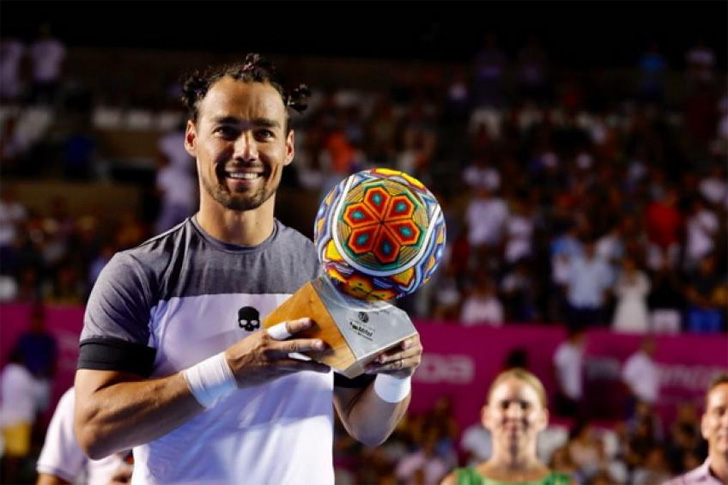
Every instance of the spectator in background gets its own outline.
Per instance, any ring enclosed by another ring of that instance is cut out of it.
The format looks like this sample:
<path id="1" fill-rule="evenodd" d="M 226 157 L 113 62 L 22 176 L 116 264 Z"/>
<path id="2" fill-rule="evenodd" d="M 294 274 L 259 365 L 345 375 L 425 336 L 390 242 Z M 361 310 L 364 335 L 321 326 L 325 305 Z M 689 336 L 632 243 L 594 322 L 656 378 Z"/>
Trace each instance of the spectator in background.
<path id="1" fill-rule="evenodd" d="M 73 418 L 75 394 L 74 389 L 70 388 L 61 397 L 54 412 L 46 434 L 44 444 L 37 462 L 36 467 L 38 478 L 36 485 L 58 485 L 72 483 L 79 485 L 83 484 L 94 485 L 110 485 L 124 483 L 130 483 L 132 466 L 126 459 L 130 452 L 116 453 L 100 460 L 90 460 L 82 451 L 76 439 L 73 428 Z"/>
<path id="2" fill-rule="evenodd" d="M 474 196 L 468 201 L 465 216 L 468 228 L 468 240 L 470 247 L 475 250 L 481 247 L 494 248 L 500 245 L 503 240 L 509 213 L 508 208 L 504 200 L 496 195 L 491 191 L 482 186 L 474 192 Z"/>
<path id="3" fill-rule="evenodd" d="M 476 108 L 489 108 L 500 109 L 504 103 L 503 80 L 507 64 L 507 58 L 503 51 L 498 47 L 496 33 L 490 32 L 484 37 L 484 45 L 477 53 L 474 60 L 474 83 L 473 87 L 475 104 Z"/>
<path id="4" fill-rule="evenodd" d="M 676 416 L 670 427 L 670 438 L 666 447 L 666 454 L 668 463 L 670 463 L 673 475 L 680 474 L 696 466 L 684 466 L 685 461 L 691 456 L 695 457 L 708 454 L 706 453 L 701 453 L 700 419 L 697 413 L 695 405 L 691 402 L 686 402 L 678 405 Z"/>
<path id="5" fill-rule="evenodd" d="M 30 46 L 29 53 L 33 70 L 32 101 L 36 104 L 53 105 L 57 100 L 61 84 L 61 78 L 62 64 L 66 55 L 66 49 L 62 42 L 54 37 L 51 32 L 50 24 L 43 24 L 39 29 L 39 38 Z"/>
<path id="6" fill-rule="evenodd" d="M 586 334 L 583 327 L 570 327 L 567 331 L 567 339 L 557 347 L 553 357 L 553 362 L 557 385 L 557 390 L 555 402 L 555 414 L 566 417 L 576 417 L 582 412 L 583 386 L 584 354 Z"/>
<path id="7" fill-rule="evenodd" d="M 481 273 L 476 276 L 476 283 L 466 298 L 464 299 L 460 315 L 460 322 L 464 325 L 470 326 L 476 324 L 489 324 L 493 326 L 499 326 L 503 324 L 504 318 L 504 311 L 503 306 L 497 296 L 497 289 L 494 283 Z"/>
<path id="8" fill-rule="evenodd" d="M 569 433 L 569 437 L 567 447 L 571 460 L 577 468 L 579 476 L 586 480 L 587 484 L 592 479 L 601 471 L 606 470 L 606 463 L 603 444 L 597 437 L 594 429 L 590 421 L 585 418 L 579 418 L 574 423 Z"/>
<path id="9" fill-rule="evenodd" d="M 618 300 L 612 323 L 613 330 L 617 332 L 634 333 L 647 333 L 649 329 L 649 323 L 647 303 L 647 297 L 650 290 L 650 282 L 646 274 L 638 268 L 634 257 L 628 256 L 623 259 L 621 272 L 617 280 L 614 290 Z"/>
<path id="10" fill-rule="evenodd" d="M 680 195 L 678 189 L 674 187 L 668 187 L 660 198 L 650 203 L 645 210 L 644 216 L 646 233 L 649 241 L 661 255 L 661 260 L 667 260 L 671 263 L 676 263 L 678 250 L 681 237 L 683 218 L 678 208 L 678 204 Z"/>
<path id="11" fill-rule="evenodd" d="M 699 184 L 699 189 L 700 195 L 713 206 L 717 207 L 722 205 L 727 209 L 726 204 L 728 204 L 728 175 L 726 172 L 726 167 L 723 159 L 718 162 L 713 164 L 706 176 L 702 178 Z M 728 96 L 726 96 L 722 108 L 725 113 L 726 119 L 728 121 Z"/>
<path id="12" fill-rule="evenodd" d="M 463 182 L 473 191 L 478 191 L 481 187 L 492 192 L 496 191 L 500 188 L 501 180 L 500 175 L 497 169 L 493 167 L 486 155 L 481 154 L 476 157 L 472 163 L 465 167 L 462 173 Z"/>
<path id="13" fill-rule="evenodd" d="M 156 156 L 157 166 L 156 183 L 155 181 L 157 195 L 160 201 L 158 214 L 155 224 L 155 233 L 159 234 L 175 226 L 193 213 L 197 203 L 197 182 L 192 170 L 196 161 L 184 150 L 184 140 L 185 124 L 181 121 L 176 128 L 162 135 L 157 142 L 157 152 Z"/>
<path id="14" fill-rule="evenodd" d="M 637 95 L 638 99 L 644 102 L 660 105 L 664 98 L 664 87 L 667 71 L 667 62 L 660 52 L 659 43 L 652 41 L 647 50 L 641 57 L 638 63 L 639 75 L 638 90 Z"/>
<path id="15" fill-rule="evenodd" d="M 38 409 L 42 412 L 47 408 L 50 400 L 52 381 L 57 369 L 58 359 L 58 347 L 56 339 L 46 328 L 46 310 L 42 304 L 35 304 L 31 309 L 29 330 L 20 335 L 16 345 L 23 357 L 24 363 L 35 379 L 39 394 Z"/>
<path id="16" fill-rule="evenodd" d="M 27 211 L 24 205 L 17 200 L 15 189 L 11 186 L 5 184 L 0 189 L 0 273 L 5 273 L 9 268 L 9 260 L 12 246 L 18 237 L 18 233 L 22 230 L 22 224 L 27 220 Z"/>
<path id="17" fill-rule="evenodd" d="M 677 271 L 664 259 L 658 269 L 652 277 L 651 291 L 648 298 L 650 313 L 651 327 L 654 333 L 669 333 L 674 334 L 680 332 L 684 302 L 683 289 Z"/>
<path id="18" fill-rule="evenodd" d="M 98 278 L 101 271 L 111 259 L 116 251 L 115 247 L 111 243 L 106 243 L 101 246 L 98 253 L 90 263 L 88 272 L 87 285 L 88 288 L 92 288 Z"/>
<path id="19" fill-rule="evenodd" d="M 728 373 L 720 373 L 714 379 L 708 389 L 706 396 L 705 410 L 701 420 L 701 432 L 703 437 L 708 443 L 708 457 L 702 465 L 666 483 L 665 485 L 690 485 L 695 484 L 716 485 L 728 483 Z"/>
<path id="20" fill-rule="evenodd" d="M 508 265 L 512 265 L 522 259 L 527 259 L 533 256 L 533 235 L 535 228 L 535 218 L 533 214 L 533 210 L 530 200 L 525 196 L 511 198 L 510 205 L 511 210 L 507 217 L 505 224 L 505 242 L 504 255 L 505 261 Z"/>
<path id="21" fill-rule="evenodd" d="M 538 39 L 535 35 L 530 35 L 527 41 L 527 43 L 519 53 L 517 73 L 519 89 L 522 98 L 542 105 L 548 98 L 548 56 L 542 48 Z"/>
<path id="22" fill-rule="evenodd" d="M 657 365 L 654 360 L 657 344 L 654 337 L 648 336 L 643 339 L 639 350 L 628 357 L 623 366 L 621 374 L 623 381 L 626 385 L 630 394 L 630 400 L 628 404 L 628 416 L 632 416 L 638 402 L 646 403 L 650 406 L 654 406 L 658 402 L 660 386 L 659 377 L 659 370 Z"/>
<path id="23" fill-rule="evenodd" d="M 22 352 L 16 348 L 11 352 L 8 363 L 4 367 L 0 376 L 0 428 L 4 445 L 4 452 L 2 456 L 1 479 L 2 483 L 12 484 L 21 482 L 23 467 L 30 454 L 31 448 L 31 434 L 41 393 L 36 380 L 26 366 Z"/>
<path id="24" fill-rule="evenodd" d="M 432 318 L 438 320 L 446 320 L 455 321 L 459 319 L 462 296 L 459 286 L 459 280 L 460 276 L 453 261 L 449 261 L 434 277 L 435 286 L 433 287 Z"/>
<path id="25" fill-rule="evenodd" d="M 68 180 L 76 181 L 87 181 L 95 178 L 97 168 L 96 159 L 97 143 L 92 134 L 93 128 L 84 124 L 74 127 L 65 137 L 62 142 L 63 147 L 62 160 L 64 177 Z"/>
<path id="26" fill-rule="evenodd" d="M 4 103 L 12 103 L 18 101 L 22 92 L 22 86 L 20 76 L 20 69 L 21 63 L 26 47 L 20 40 L 3 34 L 0 40 L 0 100 Z"/>
<path id="27" fill-rule="evenodd" d="M 587 326 L 603 324 L 606 320 L 605 314 L 607 299 L 607 293 L 611 287 L 613 279 L 611 269 L 608 264 L 597 256 L 594 239 L 587 239 L 584 243 L 584 255 L 570 260 L 565 276 L 566 296 L 568 306 L 567 323 L 571 326 Z"/>
<path id="28" fill-rule="evenodd" d="M 463 460 L 467 467 L 474 467 L 479 463 L 488 460 L 492 455 L 492 437 L 490 431 L 483 426 L 482 419 L 477 422 L 467 427 L 464 431 L 460 441 L 460 448 L 463 454 Z"/>
<path id="29" fill-rule="evenodd" d="M 517 261 L 510 272 L 506 273 L 501 282 L 501 288 L 504 304 L 506 311 L 506 320 L 517 322 L 532 322 L 538 318 L 536 307 L 536 283 L 531 272 L 531 265 L 529 261 L 523 259 Z"/>
<path id="30" fill-rule="evenodd" d="M 117 249 L 122 250 L 132 248 L 140 244 L 147 237 L 148 233 L 147 227 L 140 221 L 138 215 L 130 210 L 125 210 L 120 216 L 115 227 L 115 233 L 113 243 Z"/>
<path id="31" fill-rule="evenodd" d="M 47 303 L 57 305 L 82 305 L 85 301 L 87 294 L 87 288 L 84 276 L 81 274 L 79 265 L 69 260 L 65 260 L 60 263 L 56 269 L 50 282 L 43 293 L 43 300 Z"/>
<path id="32" fill-rule="evenodd" d="M 649 449 L 643 462 L 632 474 L 632 483 L 635 485 L 644 485 L 659 484 L 663 483 L 671 477 L 670 469 L 666 460 L 664 447 L 658 444 Z"/>
<path id="33" fill-rule="evenodd" d="M 481 412 L 483 424 L 492 434 L 493 453 L 490 459 L 476 466 L 456 469 L 443 480 L 443 485 L 453 485 L 465 483 L 522 482 L 558 485 L 571 483 L 571 478 L 563 473 L 553 472 L 540 461 L 537 455 L 537 437 L 547 426 L 549 417 L 546 394 L 543 386 L 536 376 L 523 369 L 511 369 L 498 375 L 490 387 L 486 403 Z"/>
<path id="34" fill-rule="evenodd" d="M 694 270 L 705 256 L 714 251 L 715 247 L 715 238 L 717 237 L 720 224 L 719 220 L 715 212 L 708 208 L 701 196 L 697 196 L 692 200 L 689 212 L 686 216 L 685 225 L 686 238 L 685 249 L 685 259 L 684 264 L 686 269 L 690 271 Z"/>
<path id="35" fill-rule="evenodd" d="M 710 84 L 713 80 L 715 64 L 715 55 L 713 49 L 708 46 L 704 39 L 699 39 L 686 53 L 686 76 L 689 90 L 695 90 Z"/>
<path id="36" fill-rule="evenodd" d="M 421 439 L 422 442 L 410 453 L 401 459 L 396 468 L 395 473 L 399 482 L 408 485 L 431 484 L 437 483 L 446 473 L 448 469 L 448 465 L 446 461 L 437 454 L 437 443 L 439 438 L 435 429 L 430 429 Z"/>
<path id="37" fill-rule="evenodd" d="M 442 395 L 436 400 L 431 409 L 426 412 L 422 418 L 421 423 L 421 431 L 426 435 L 433 431 L 437 438 L 436 445 L 436 453 L 446 464 L 448 468 L 452 467 L 457 465 L 458 459 L 456 449 L 456 439 L 460 433 L 459 427 L 454 415 L 453 401 L 451 397 L 446 395 Z"/>
<path id="38" fill-rule="evenodd" d="M 164 154 L 159 154 L 157 158 L 156 190 L 160 201 L 159 213 L 155 223 L 155 234 L 160 234 L 177 225 L 194 213 L 196 207 L 197 193 L 197 184 L 194 178 L 187 169 L 178 168 Z"/>
<path id="39" fill-rule="evenodd" d="M 24 165 L 25 157 L 30 148 L 31 142 L 27 134 L 21 132 L 18 128 L 18 117 L 11 114 L 2 120 L 2 127 L 0 133 L 0 167 L 5 175 L 28 174 L 28 167 Z"/>
<path id="40" fill-rule="evenodd" d="M 725 310 L 727 302 L 725 277 L 720 275 L 717 268 L 715 255 L 709 254 L 701 259 L 697 269 L 689 277 L 686 289 L 687 302 L 686 329 L 691 332 L 704 333 L 715 333 L 721 331 L 724 325 Z"/>

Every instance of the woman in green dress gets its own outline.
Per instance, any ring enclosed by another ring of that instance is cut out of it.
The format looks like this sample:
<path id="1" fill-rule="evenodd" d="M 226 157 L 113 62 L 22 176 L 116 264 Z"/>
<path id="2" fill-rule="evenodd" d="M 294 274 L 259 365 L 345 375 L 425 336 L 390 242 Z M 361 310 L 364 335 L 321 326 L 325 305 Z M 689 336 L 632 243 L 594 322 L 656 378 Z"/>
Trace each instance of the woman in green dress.
<path id="1" fill-rule="evenodd" d="M 487 401 L 481 412 L 481 418 L 484 426 L 492 433 L 493 453 L 488 460 L 476 466 L 456 469 L 444 478 L 441 485 L 497 485 L 508 484 L 531 485 L 564 485 L 573 483 L 568 475 L 550 470 L 537 458 L 537 438 L 539 433 L 546 428 L 548 421 L 547 398 L 543 385 L 535 375 L 523 369 L 515 368 L 503 372 L 496 377 L 489 390 Z"/>

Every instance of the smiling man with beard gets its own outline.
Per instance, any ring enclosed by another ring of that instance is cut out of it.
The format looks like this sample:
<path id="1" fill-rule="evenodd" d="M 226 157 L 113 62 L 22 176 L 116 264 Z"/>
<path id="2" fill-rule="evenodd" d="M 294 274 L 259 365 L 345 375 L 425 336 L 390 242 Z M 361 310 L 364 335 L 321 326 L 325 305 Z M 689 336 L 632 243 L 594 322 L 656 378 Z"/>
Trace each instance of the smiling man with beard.
<path id="1" fill-rule="evenodd" d="M 273 65 L 256 54 L 247 55 L 245 62 L 191 75 L 184 84 L 184 98 L 189 114 L 184 147 L 195 158 L 200 182 L 200 211 L 171 230 L 114 257 L 104 269 L 91 294 L 86 311 L 76 382 L 75 432 L 84 451 L 95 460 L 122 449 L 133 448 L 135 466 L 132 483 L 170 483 L 333 484 L 333 408 L 353 437 L 371 446 L 387 439 L 409 404 L 410 378 L 421 361 L 422 348 L 417 336 L 380 355 L 370 374 L 353 380 L 334 374 L 328 366 L 291 356 L 325 351 L 324 342 L 295 336 L 314 323 L 306 318 L 281 323 L 266 331 L 240 324 L 239 309 L 250 306 L 263 317 L 321 271 L 312 241 L 274 219 L 275 196 L 283 170 L 294 158 L 294 131 L 290 128 L 287 109 L 304 109 L 305 86 L 288 92 L 279 82 Z"/>

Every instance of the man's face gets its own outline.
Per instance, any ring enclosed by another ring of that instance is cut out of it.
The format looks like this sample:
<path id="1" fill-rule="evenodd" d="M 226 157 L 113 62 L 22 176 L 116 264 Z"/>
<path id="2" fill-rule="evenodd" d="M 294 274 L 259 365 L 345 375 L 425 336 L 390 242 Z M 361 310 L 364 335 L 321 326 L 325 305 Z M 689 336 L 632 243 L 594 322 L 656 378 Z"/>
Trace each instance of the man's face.
<path id="1" fill-rule="evenodd" d="M 708 395 L 706 405 L 706 409 L 701 422 L 701 429 L 703 437 L 708 441 L 709 449 L 711 454 L 716 452 L 728 457 L 728 383 L 724 383 L 715 387 Z"/>
<path id="2" fill-rule="evenodd" d="M 230 77 L 224 77 L 213 85 L 200 103 L 197 122 L 188 122 L 185 138 L 185 148 L 196 159 L 201 187 L 202 204 L 213 201 L 228 209 L 243 211 L 256 209 L 273 197 L 280 183 L 283 168 L 292 161 L 294 153 L 293 132 L 286 134 L 287 118 L 286 109 L 279 93 L 269 84 L 239 82 Z"/>

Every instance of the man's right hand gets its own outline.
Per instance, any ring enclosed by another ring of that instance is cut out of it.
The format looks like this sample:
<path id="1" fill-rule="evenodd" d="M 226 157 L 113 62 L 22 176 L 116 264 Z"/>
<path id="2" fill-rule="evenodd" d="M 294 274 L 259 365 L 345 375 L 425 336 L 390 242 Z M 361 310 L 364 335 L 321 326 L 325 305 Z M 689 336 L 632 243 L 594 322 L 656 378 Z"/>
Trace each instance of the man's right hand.
<path id="1" fill-rule="evenodd" d="M 321 339 L 313 339 L 295 338 L 296 333 L 309 329 L 313 325 L 313 321 L 308 317 L 281 323 L 291 337 L 284 340 L 276 340 L 265 330 L 254 333 L 228 348 L 225 352 L 227 362 L 235 376 L 237 384 L 239 388 L 259 385 L 287 375 L 302 371 L 311 371 L 323 373 L 329 372 L 330 367 L 312 360 L 308 361 L 292 358 L 288 355 L 294 353 L 320 353 L 326 349 L 326 345 Z"/>

